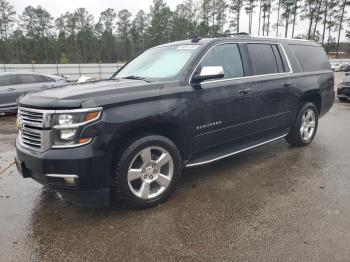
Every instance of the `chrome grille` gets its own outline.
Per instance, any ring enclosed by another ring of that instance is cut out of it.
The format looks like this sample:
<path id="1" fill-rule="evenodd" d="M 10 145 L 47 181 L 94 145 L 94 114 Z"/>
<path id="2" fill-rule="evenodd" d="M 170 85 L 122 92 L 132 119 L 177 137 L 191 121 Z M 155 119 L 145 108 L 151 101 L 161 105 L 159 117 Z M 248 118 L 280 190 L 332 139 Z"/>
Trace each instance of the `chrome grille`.
<path id="1" fill-rule="evenodd" d="M 20 132 L 21 139 L 23 144 L 27 145 L 29 147 L 33 147 L 39 149 L 41 149 L 42 140 L 42 136 L 41 131 L 33 132 L 33 130 L 32 129 L 22 128 L 22 129 Z"/>
<path id="2" fill-rule="evenodd" d="M 20 144 L 24 147 L 34 151 L 43 152 L 51 148 L 68 148 L 77 147 L 85 144 L 78 144 L 62 146 L 58 145 L 52 145 L 52 138 L 55 134 L 53 133 L 55 129 L 62 129 L 62 127 L 57 127 L 53 126 L 53 118 L 55 114 L 78 113 L 83 113 L 95 111 L 102 111 L 102 107 L 94 108 L 86 108 L 76 109 L 58 110 L 36 109 L 25 107 L 19 106 L 18 110 L 17 123 L 19 130 L 18 140 Z M 79 127 L 89 123 L 89 120 L 72 126 L 71 128 L 79 128 Z"/>
<path id="3" fill-rule="evenodd" d="M 19 106 L 18 114 L 18 118 L 20 122 L 26 125 L 30 126 L 39 127 L 43 128 L 44 127 L 43 123 L 44 119 L 44 113 L 37 110 L 20 107 Z"/>
<path id="4" fill-rule="evenodd" d="M 19 136 L 19 140 L 21 144 L 25 147 L 35 151 L 44 151 L 49 149 L 50 137 L 50 130 L 45 129 L 50 126 L 50 118 L 52 112 L 47 110 L 42 110 L 20 107 L 18 109 L 18 122 L 20 127 Z"/>

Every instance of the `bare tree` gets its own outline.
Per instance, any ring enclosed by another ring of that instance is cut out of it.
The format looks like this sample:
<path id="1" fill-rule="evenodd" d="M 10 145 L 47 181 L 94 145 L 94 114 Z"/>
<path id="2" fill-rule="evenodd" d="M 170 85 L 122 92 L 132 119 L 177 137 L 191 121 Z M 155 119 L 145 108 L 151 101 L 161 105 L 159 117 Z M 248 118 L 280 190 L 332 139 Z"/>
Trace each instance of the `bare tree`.
<path id="1" fill-rule="evenodd" d="M 277 14 L 278 12 L 277 16 L 276 29 L 276 36 L 278 36 L 279 30 L 279 26 L 280 20 L 279 22 L 280 18 L 280 12 L 281 0 L 278 0 L 278 5 Z"/>
<path id="2" fill-rule="evenodd" d="M 288 36 L 289 23 L 290 24 L 292 22 L 290 18 L 293 13 L 294 5 L 295 7 L 294 0 L 281 0 L 281 9 L 282 11 L 281 16 L 284 21 L 285 25 L 285 33 L 284 37 L 287 38 Z"/>
<path id="3" fill-rule="evenodd" d="M 268 37 L 270 30 L 270 22 L 271 10 L 272 0 L 262 0 L 262 9 L 263 27 L 262 25 L 263 32 L 263 36 L 266 34 Z"/>
<path id="4" fill-rule="evenodd" d="M 240 32 L 240 14 L 243 7 L 244 1 L 245 0 L 231 0 L 229 6 L 230 13 L 234 16 L 233 17 L 230 21 L 230 27 L 238 33 Z"/>
<path id="5" fill-rule="evenodd" d="M 258 30 L 258 35 L 260 35 L 261 23 L 261 18 L 262 4 L 262 0 L 260 0 L 259 7 L 259 15 Z"/>
<path id="6" fill-rule="evenodd" d="M 323 26 L 322 41 L 322 45 L 324 45 L 325 37 L 326 28 L 327 20 L 328 11 L 329 5 L 328 1 L 325 1 L 324 11 Z"/>
<path id="7" fill-rule="evenodd" d="M 343 28 L 342 29 L 344 19 L 345 11 L 345 7 L 350 4 L 347 0 L 343 0 L 341 8 L 341 12 L 339 25 L 338 34 L 337 42 L 336 53 L 336 57 L 338 57 L 339 52 L 339 48 L 340 38 L 341 32 Z"/>
<path id="8" fill-rule="evenodd" d="M 246 12 L 249 16 L 249 22 L 248 29 L 250 35 L 252 30 L 253 17 L 253 13 L 256 6 L 255 4 L 255 0 L 246 0 L 246 4 L 247 6 L 245 8 Z"/>
<path id="9" fill-rule="evenodd" d="M 295 29 L 296 19 L 297 14 L 299 7 L 298 2 L 299 4 L 300 0 L 294 0 L 293 15 L 292 30 L 292 38 L 294 38 Z"/>

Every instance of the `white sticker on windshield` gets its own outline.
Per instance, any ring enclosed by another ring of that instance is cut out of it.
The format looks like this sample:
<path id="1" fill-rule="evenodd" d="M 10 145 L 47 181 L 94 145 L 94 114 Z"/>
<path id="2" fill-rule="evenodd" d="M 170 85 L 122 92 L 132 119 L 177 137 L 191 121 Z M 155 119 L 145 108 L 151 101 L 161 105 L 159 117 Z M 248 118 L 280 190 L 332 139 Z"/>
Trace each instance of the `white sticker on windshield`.
<path id="1" fill-rule="evenodd" d="M 198 45 L 182 45 L 180 46 L 176 49 L 181 49 L 192 50 L 196 49 L 200 46 Z"/>

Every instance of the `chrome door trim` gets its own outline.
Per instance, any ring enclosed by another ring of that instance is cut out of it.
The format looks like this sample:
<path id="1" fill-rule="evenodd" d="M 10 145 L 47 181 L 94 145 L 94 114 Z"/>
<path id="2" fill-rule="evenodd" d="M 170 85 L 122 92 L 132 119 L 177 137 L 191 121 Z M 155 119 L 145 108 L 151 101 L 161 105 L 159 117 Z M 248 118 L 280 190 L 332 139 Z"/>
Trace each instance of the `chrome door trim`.
<path id="1" fill-rule="evenodd" d="M 289 134 L 287 133 L 283 135 L 266 141 L 240 150 L 214 158 L 206 161 L 190 164 L 188 164 L 184 167 L 194 167 L 210 163 L 214 162 L 227 157 L 232 156 L 245 151 L 255 148 L 268 143 L 278 140 L 287 136 Z"/>
<path id="2" fill-rule="evenodd" d="M 209 48 L 201 58 L 195 67 L 190 76 L 189 80 L 189 84 L 191 87 L 191 81 L 195 72 L 202 61 L 209 51 L 215 47 L 219 45 L 228 44 L 241 44 L 239 43 L 246 44 L 268 44 L 272 45 L 273 44 L 278 45 L 281 49 L 286 59 L 290 71 L 286 72 L 269 74 L 255 75 L 251 76 L 247 76 L 231 78 L 215 80 L 203 82 L 200 84 L 204 84 L 213 83 L 227 81 L 233 80 L 246 79 L 259 77 L 266 76 L 270 76 L 281 75 L 290 74 L 294 73 L 288 56 L 282 44 L 281 43 L 261 42 L 257 42 L 243 41 L 245 42 L 237 41 L 230 41 L 228 42 L 224 42 L 216 44 Z"/>

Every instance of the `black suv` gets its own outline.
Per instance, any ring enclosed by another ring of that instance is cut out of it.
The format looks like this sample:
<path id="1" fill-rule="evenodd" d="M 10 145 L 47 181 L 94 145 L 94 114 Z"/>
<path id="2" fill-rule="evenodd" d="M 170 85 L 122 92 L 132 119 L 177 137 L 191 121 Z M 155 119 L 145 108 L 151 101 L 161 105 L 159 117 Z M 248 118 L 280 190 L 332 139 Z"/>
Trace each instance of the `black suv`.
<path id="1" fill-rule="evenodd" d="M 285 137 L 292 146 L 304 146 L 311 143 L 317 131 L 318 119 L 330 109 L 334 102 L 334 77 L 327 57 L 321 45 L 309 41 L 237 36 L 190 40 L 166 44 L 148 50 L 128 63 L 108 80 L 71 85 L 29 94 L 19 100 L 18 122 L 19 134 L 16 143 L 17 155 L 16 162 L 20 173 L 54 189 L 70 202 L 87 206 L 107 205 L 111 195 L 130 206 L 138 208 L 150 207 L 167 199 L 174 188 L 183 168 L 193 167 L 206 164 Z"/>

